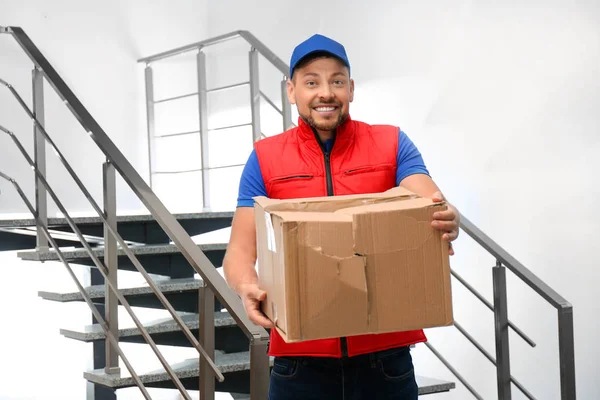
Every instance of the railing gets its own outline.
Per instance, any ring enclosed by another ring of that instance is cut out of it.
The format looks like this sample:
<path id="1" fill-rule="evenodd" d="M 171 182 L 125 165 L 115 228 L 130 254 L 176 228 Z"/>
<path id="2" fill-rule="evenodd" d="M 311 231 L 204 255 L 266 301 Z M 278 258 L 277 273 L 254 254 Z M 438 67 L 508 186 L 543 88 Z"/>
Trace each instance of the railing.
<path id="1" fill-rule="evenodd" d="M 140 59 L 139 63 L 146 63 L 145 73 L 146 101 L 148 136 L 148 153 L 150 176 L 150 185 L 154 188 L 152 179 L 155 175 L 168 173 L 172 174 L 186 172 L 202 172 L 202 202 L 205 209 L 210 208 L 210 189 L 209 171 L 212 169 L 209 164 L 208 133 L 212 131 L 234 128 L 244 126 L 251 126 L 254 142 L 264 137 L 261 130 L 260 102 L 261 98 L 282 116 L 282 126 L 284 131 L 293 125 L 291 107 L 287 99 L 286 78 L 289 73 L 289 67 L 259 40 L 248 31 L 236 31 L 230 33 L 184 46 Z M 249 54 L 249 81 L 208 89 L 206 73 L 206 56 L 203 50 L 210 46 L 216 45 L 237 38 L 243 38 L 251 47 Z M 151 64 L 166 59 L 190 52 L 197 52 L 196 58 L 197 80 L 197 91 L 155 101 L 154 90 L 154 76 Z M 202 166 L 193 170 L 164 172 L 156 170 L 155 161 L 156 146 L 155 139 L 175 136 L 192 135 L 200 134 L 201 154 Z M 249 85 L 252 120 L 247 123 L 208 129 L 208 94 L 214 92 L 240 87 Z M 155 104 L 178 100 L 198 95 L 198 102 L 199 130 L 162 134 L 157 136 L 155 126 Z M 259 54 L 271 63 L 283 76 L 281 83 L 281 109 L 264 93 L 260 90 L 259 79 Z"/>
<path id="2" fill-rule="evenodd" d="M 469 284 L 466 280 L 452 269 L 451 274 L 479 300 L 494 312 L 495 330 L 495 358 L 459 323 L 455 320 L 454 327 L 482 354 L 496 367 L 497 375 L 497 391 L 499 400 L 508 400 L 512 399 L 511 384 L 515 385 L 526 398 L 533 400 L 537 399 L 524 386 L 511 375 L 510 368 L 509 339 L 508 333 L 510 328 L 532 347 L 537 346 L 534 342 L 508 319 L 507 300 L 506 269 L 508 269 L 557 309 L 558 313 L 559 360 L 561 400 L 572 400 L 576 399 L 574 344 L 573 309 L 572 305 L 536 276 L 479 229 L 465 217 L 461 215 L 461 229 L 465 232 L 490 254 L 496 259 L 496 265 L 492 268 L 493 284 L 493 305 L 480 293 Z M 476 399 L 483 400 L 483 398 L 469 383 L 431 343 L 425 344 Z"/>
<path id="3" fill-rule="evenodd" d="M 117 355 L 121 357 L 145 398 L 150 398 L 143 384 L 125 357 L 118 344 L 117 303 L 122 303 L 184 398 L 191 398 L 174 372 L 162 355 L 118 288 L 117 277 L 117 242 L 133 263 L 200 355 L 200 392 L 203 399 L 214 398 L 214 377 L 221 381 L 225 379 L 214 363 L 214 307 L 206 306 L 213 304 L 215 295 L 228 310 L 238 325 L 250 340 L 251 382 L 251 395 L 254 400 L 267 398 L 269 375 L 269 362 L 266 350 L 268 334 L 264 329 L 251 323 L 247 317 L 240 300 L 231 290 L 209 260 L 97 123 L 22 29 L 17 27 L 0 27 L 0 33 L 10 33 L 34 64 L 33 77 L 34 97 L 33 110 L 30 110 L 16 90 L 5 81 L 0 80 L 0 84 L 6 86 L 34 123 L 35 145 L 35 160 L 31 158 L 15 135 L 3 126 L 0 130 L 9 135 L 36 175 L 36 208 L 28 201 L 18 183 L 2 172 L 0 176 L 11 181 L 36 220 L 38 232 L 38 250 L 46 250 L 49 243 L 56 249 L 58 257 L 66 267 L 86 302 L 106 334 L 107 355 L 105 372 L 109 374 L 120 374 Z M 117 171 L 147 208 L 197 273 L 201 276 L 205 285 L 200 294 L 204 305 L 200 311 L 200 342 L 195 338 L 117 231 L 115 185 Z M 98 205 L 44 128 L 43 118 L 44 114 L 42 82 L 44 78 L 54 89 L 107 158 L 103 166 L 104 176 L 104 211 Z M 104 265 L 94 253 L 79 229 L 46 180 L 45 161 L 45 141 L 51 146 L 66 169 L 105 225 L 105 244 Z M 49 194 L 65 217 L 105 280 L 106 286 L 106 312 L 103 318 L 75 276 L 48 230 L 46 194 Z"/>

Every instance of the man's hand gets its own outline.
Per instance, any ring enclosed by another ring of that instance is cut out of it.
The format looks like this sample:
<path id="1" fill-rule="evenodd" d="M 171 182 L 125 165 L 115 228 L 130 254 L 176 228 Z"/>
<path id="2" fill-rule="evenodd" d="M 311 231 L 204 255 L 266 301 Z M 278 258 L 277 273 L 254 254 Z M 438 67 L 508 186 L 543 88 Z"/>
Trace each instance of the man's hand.
<path id="1" fill-rule="evenodd" d="M 457 209 L 446 201 L 448 208 L 447 210 L 434 213 L 433 217 L 432 226 L 433 227 L 443 232 L 442 239 L 449 242 L 449 254 L 454 255 L 455 253 L 452 246 L 452 241 L 456 240 L 459 234 L 460 215 Z M 436 202 L 445 201 L 445 199 L 442 193 L 438 191 L 432 196 L 432 200 Z"/>
<path id="2" fill-rule="evenodd" d="M 246 312 L 249 318 L 254 324 L 267 328 L 274 328 L 274 324 L 261 312 L 260 305 L 261 301 L 265 300 L 267 293 L 259 288 L 257 284 L 242 284 L 238 286 L 238 291 L 243 303 Z"/>

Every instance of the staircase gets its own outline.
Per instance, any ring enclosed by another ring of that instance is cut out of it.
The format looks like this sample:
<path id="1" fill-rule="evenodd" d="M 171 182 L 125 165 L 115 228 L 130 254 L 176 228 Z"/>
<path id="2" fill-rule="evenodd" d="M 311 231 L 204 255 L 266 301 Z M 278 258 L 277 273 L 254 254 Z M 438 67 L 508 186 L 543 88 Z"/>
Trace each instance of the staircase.
<path id="1" fill-rule="evenodd" d="M 140 60 L 146 64 L 146 81 L 151 177 L 163 173 L 155 169 L 156 138 L 160 137 L 155 130 L 152 63 L 190 51 L 197 51 L 198 91 L 185 96 L 198 96 L 199 130 L 192 132 L 181 132 L 176 135 L 198 135 L 202 146 L 202 165 L 197 169 L 202 178 L 202 213 L 171 214 L 156 194 L 160 189 L 146 183 L 103 131 L 22 29 L 0 27 L 0 32 L 10 35 L 18 42 L 34 64 L 34 100 L 31 110 L 13 86 L 0 80 L 34 122 L 37 145 L 32 158 L 17 139 L 23 133 L 14 133 L 0 124 L 0 131 L 8 134 L 36 174 L 36 206 L 32 205 L 21 190 L 20 184 L 0 170 L 0 177 L 11 181 L 32 214 L 32 219 L 0 219 L 0 250 L 19 250 L 18 258 L 38 262 L 61 262 L 75 280 L 71 265 L 89 267 L 90 281 L 73 293 L 39 292 L 39 297 L 54 302 L 86 302 L 93 311 L 92 324 L 76 330 L 61 329 L 60 334 L 67 338 L 93 344 L 94 369 L 84 373 L 84 378 L 94 385 L 94 399 L 118 399 L 118 389 L 137 386 L 145 398 L 152 398 L 145 388 L 166 388 L 176 390 L 188 400 L 191 391 L 199 391 L 202 399 L 214 399 L 214 391 L 231 393 L 237 398 L 267 399 L 270 360 L 266 353 L 269 332 L 252 324 L 246 317 L 239 299 L 225 284 L 220 266 L 228 243 L 196 243 L 193 239 L 231 226 L 233 212 L 210 212 L 210 165 L 208 161 L 208 93 L 248 84 L 250 90 L 252 121 L 245 125 L 251 128 L 253 141 L 264 137 L 260 123 L 261 100 L 281 114 L 284 128 L 291 126 L 291 110 L 283 95 L 279 106 L 260 90 L 258 83 L 258 55 L 262 55 L 284 75 L 281 85 L 283 91 L 287 66 L 249 32 L 241 31 L 196 43 Z M 511 271 L 558 310 L 561 383 L 562 399 L 575 399 L 575 385 L 572 306 L 495 243 L 463 216 L 462 229 L 497 259 L 496 267 L 492 267 L 495 287 L 493 305 L 454 271 L 452 275 L 495 314 L 496 358 L 488 353 L 457 322 L 455 327 L 497 367 L 498 398 L 510 400 L 512 384 L 529 398 L 535 398 L 510 373 L 508 332 L 510 328 L 533 347 L 534 342 L 508 319 L 506 307 L 506 269 Z M 44 128 L 43 92 L 39 89 L 43 78 L 54 88 L 106 157 L 103 167 L 104 200 L 101 206 L 96 203 Z M 206 61 L 202 49 L 239 37 L 250 44 L 248 82 L 211 89 L 206 86 Z M 53 148 L 66 169 L 95 209 L 96 215 L 72 219 L 46 181 L 44 142 Z M 120 174 L 150 212 L 145 215 L 117 215 L 115 173 Z M 121 342 L 150 346 L 164 368 L 139 371 L 133 369 L 119 346 Z M 419 395 L 448 392 L 457 386 L 452 382 L 418 376 Z M 177 363 L 168 363 L 157 347 L 194 349 L 194 357 Z M 473 387 L 431 343 L 425 344 L 476 398 L 482 398 Z M 118 270 L 138 272 L 147 283 L 134 287 L 124 287 L 118 283 Z M 139 309 L 168 310 L 170 317 L 142 323 L 134 316 Z M 57 204 L 65 218 L 48 218 L 46 200 L 48 196 Z M 132 315 L 136 326 L 120 327 L 117 313 L 126 312 Z M 238 124 L 211 130 L 238 128 Z M 183 95 L 160 101 L 177 101 Z"/>

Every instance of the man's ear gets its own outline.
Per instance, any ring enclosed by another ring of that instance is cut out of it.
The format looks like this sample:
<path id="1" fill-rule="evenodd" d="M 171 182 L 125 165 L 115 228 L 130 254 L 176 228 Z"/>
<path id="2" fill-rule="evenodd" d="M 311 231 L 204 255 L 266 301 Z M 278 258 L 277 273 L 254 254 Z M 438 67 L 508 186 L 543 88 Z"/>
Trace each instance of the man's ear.
<path id="1" fill-rule="evenodd" d="M 349 102 L 353 102 L 354 92 L 354 80 L 352 79 L 350 79 L 350 89 Z"/>
<path id="2" fill-rule="evenodd" d="M 293 78 L 289 78 L 286 83 L 287 87 L 287 94 L 288 100 L 290 104 L 296 104 L 295 93 L 295 85 L 292 79 Z"/>

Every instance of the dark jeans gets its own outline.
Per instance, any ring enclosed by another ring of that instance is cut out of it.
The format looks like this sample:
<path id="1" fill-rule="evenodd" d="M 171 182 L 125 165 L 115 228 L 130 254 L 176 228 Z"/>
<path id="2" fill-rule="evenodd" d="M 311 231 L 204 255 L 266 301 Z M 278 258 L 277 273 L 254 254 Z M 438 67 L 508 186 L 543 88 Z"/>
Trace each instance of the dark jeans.
<path id="1" fill-rule="evenodd" d="M 347 358 L 293 357 L 276 357 L 271 375 L 269 394 L 269 400 L 360 400 L 364 399 L 373 400 L 417 400 L 418 392 L 411 355 L 408 346 L 374 353 Z"/>

